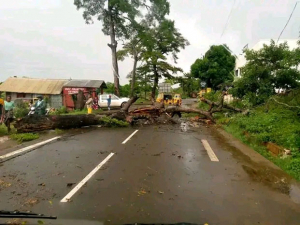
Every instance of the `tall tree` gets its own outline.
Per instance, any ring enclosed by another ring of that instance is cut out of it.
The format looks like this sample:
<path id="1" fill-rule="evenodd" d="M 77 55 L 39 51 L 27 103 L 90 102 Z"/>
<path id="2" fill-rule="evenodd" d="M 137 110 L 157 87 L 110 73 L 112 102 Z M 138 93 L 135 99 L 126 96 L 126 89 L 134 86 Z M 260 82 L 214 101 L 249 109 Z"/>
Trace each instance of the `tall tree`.
<path id="1" fill-rule="evenodd" d="M 139 14 L 139 8 L 141 5 L 145 5 L 144 0 L 74 0 L 74 4 L 75 4 L 78 10 L 83 8 L 83 16 L 87 24 L 93 22 L 93 17 L 102 22 L 103 26 L 102 30 L 104 34 L 110 36 L 110 43 L 107 45 L 111 48 L 112 56 L 112 61 L 113 69 L 115 94 L 119 96 L 120 95 L 119 84 L 119 74 L 117 56 L 117 38 L 126 37 L 128 36 L 127 27 L 129 24 L 136 23 L 135 19 Z"/>
<path id="2" fill-rule="evenodd" d="M 164 18 L 159 17 L 156 22 L 148 24 L 149 28 L 145 30 L 144 36 L 147 37 L 142 39 L 142 43 L 145 48 L 145 50 L 142 55 L 144 65 L 138 68 L 139 72 L 143 74 L 147 74 L 153 78 L 153 83 L 151 97 L 154 101 L 156 92 L 158 85 L 159 78 L 163 77 L 170 78 L 174 75 L 172 74 L 183 71 L 179 68 L 174 66 L 167 62 L 167 56 L 170 55 L 172 56 L 175 63 L 179 56 L 177 56 L 181 49 L 184 49 L 189 43 L 175 27 L 174 21 L 168 20 Z"/>
<path id="3" fill-rule="evenodd" d="M 235 82 L 234 83 L 234 87 L 232 91 L 233 95 L 241 98 L 245 97 L 254 105 L 262 103 L 272 95 L 276 93 L 276 89 L 289 90 L 300 86 L 300 73 L 299 69 L 300 63 L 300 40 L 298 43 L 298 48 L 291 50 L 286 42 L 278 45 L 272 40 L 270 45 L 264 45 L 263 48 L 257 51 L 251 50 L 246 50 L 245 55 L 247 63 L 242 69 L 242 77 Z"/>
<path id="4" fill-rule="evenodd" d="M 149 96 L 147 95 L 150 91 L 151 92 L 152 87 L 151 84 L 153 83 L 153 79 L 149 76 L 148 77 L 147 73 L 143 73 L 143 74 L 138 71 L 140 70 L 137 70 L 136 77 L 136 84 L 135 82 L 136 93 L 140 94 L 142 96 L 146 99 L 148 99 Z"/>
<path id="5" fill-rule="evenodd" d="M 192 64 L 191 69 L 191 75 L 196 78 L 200 78 L 201 81 L 205 81 L 208 87 L 210 87 L 214 89 L 218 88 L 219 85 L 229 81 L 233 81 L 234 76 L 233 72 L 235 64 L 235 57 L 231 55 L 231 53 L 223 45 L 213 45 L 205 54 L 203 58 L 196 60 L 194 64 Z"/>
<path id="6" fill-rule="evenodd" d="M 117 52 L 118 60 L 124 61 L 125 57 L 129 57 L 133 58 L 133 68 L 128 77 L 131 78 L 131 84 L 130 97 L 133 97 L 135 93 L 135 86 L 136 74 L 137 64 L 140 59 L 141 61 L 141 55 L 143 51 L 143 47 L 141 44 L 141 37 L 139 37 L 139 35 L 138 30 L 132 30 L 131 34 L 129 37 L 128 41 L 124 44 L 122 49 Z"/>

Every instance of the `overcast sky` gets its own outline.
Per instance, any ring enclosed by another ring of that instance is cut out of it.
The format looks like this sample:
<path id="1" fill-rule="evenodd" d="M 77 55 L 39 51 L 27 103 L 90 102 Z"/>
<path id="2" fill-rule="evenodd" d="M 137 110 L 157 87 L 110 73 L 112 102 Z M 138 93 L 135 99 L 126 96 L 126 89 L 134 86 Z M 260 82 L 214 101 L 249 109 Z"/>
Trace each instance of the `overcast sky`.
<path id="1" fill-rule="evenodd" d="M 86 25 L 80 12 L 76 10 L 72 0 L 11 0 L 1 1 L 0 8 L 0 82 L 11 76 L 25 76 L 39 78 L 62 78 L 83 79 L 102 79 L 106 81 L 113 81 L 110 50 L 107 44 L 110 39 L 102 34 L 100 22 L 96 21 L 93 25 Z M 210 45 L 225 43 L 237 54 L 241 53 L 241 49 L 248 43 L 250 47 L 261 39 L 277 39 L 287 20 L 295 4 L 296 0 L 170 0 L 171 6 L 170 18 L 175 19 L 177 27 L 186 38 L 190 41 L 191 45 L 181 52 L 179 56 L 178 66 L 188 72 L 192 63 L 209 49 Z M 300 3 L 299 3 L 290 22 L 281 38 L 295 39 L 299 37 L 300 27 Z M 126 76 L 132 68 L 132 61 L 129 59 L 119 64 L 121 84 L 128 82 Z M 220 37 L 233 3 L 235 3 L 229 24 L 222 38 Z"/>

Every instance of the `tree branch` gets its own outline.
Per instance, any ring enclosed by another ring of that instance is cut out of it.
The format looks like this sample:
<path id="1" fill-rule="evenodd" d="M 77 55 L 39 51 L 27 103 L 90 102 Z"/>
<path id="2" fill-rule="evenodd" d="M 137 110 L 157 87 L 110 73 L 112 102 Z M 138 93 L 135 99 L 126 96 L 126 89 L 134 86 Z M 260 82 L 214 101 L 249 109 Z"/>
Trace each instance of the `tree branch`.
<path id="1" fill-rule="evenodd" d="M 285 103 L 280 102 L 274 98 L 273 97 L 269 99 L 272 100 L 273 100 L 277 103 L 281 105 L 283 105 L 289 108 L 299 108 L 300 110 L 300 107 L 298 106 L 291 106 Z"/>

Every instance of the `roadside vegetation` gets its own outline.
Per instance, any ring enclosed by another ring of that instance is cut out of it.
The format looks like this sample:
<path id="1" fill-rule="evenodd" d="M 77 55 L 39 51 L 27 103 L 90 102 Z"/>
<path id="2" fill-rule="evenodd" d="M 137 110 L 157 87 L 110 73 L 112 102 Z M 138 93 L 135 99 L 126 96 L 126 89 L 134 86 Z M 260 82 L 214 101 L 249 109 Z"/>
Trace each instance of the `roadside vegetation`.
<path id="1" fill-rule="evenodd" d="M 82 109 L 84 110 L 75 109 L 77 110 L 68 111 L 66 107 L 64 106 L 60 108 L 55 110 L 56 111 L 51 112 L 50 115 L 83 115 L 88 113 L 87 110 L 87 108 Z M 94 114 L 98 114 L 96 113 L 102 112 L 102 109 L 96 109 L 98 110 L 93 110 L 92 113 Z"/>
<path id="2" fill-rule="evenodd" d="M 300 181 L 300 74 L 298 69 L 300 64 L 300 42 L 298 48 L 291 50 L 286 43 L 276 45 L 274 41 L 271 41 L 270 45 L 265 45 L 260 51 L 246 50 L 245 54 L 248 63 L 242 68 L 242 77 L 230 83 L 223 83 L 229 88 L 228 93 L 233 95 L 234 98 L 230 105 L 247 111 L 249 113 L 234 113 L 233 111 L 225 110 L 214 114 L 215 120 L 218 125 L 274 163 L 296 179 Z M 222 87 L 217 91 L 205 94 L 204 98 L 208 99 L 215 102 L 220 102 L 221 92 L 225 90 Z M 277 156 L 267 150 L 267 143 L 272 143 L 282 149 L 282 153 Z M 203 102 L 200 102 L 198 107 L 208 111 L 209 105 Z M 291 153 L 289 155 L 283 154 L 286 150 Z"/>
<path id="3" fill-rule="evenodd" d="M 217 125 L 221 127 L 271 161 L 296 179 L 300 181 L 300 89 L 296 89 L 287 94 L 279 96 L 278 95 L 272 96 L 263 104 L 251 107 L 248 107 L 249 103 L 245 101 L 235 100 L 231 105 L 238 106 L 251 109 L 247 115 L 239 113 L 232 113 L 232 111 L 228 111 L 216 113 L 215 116 Z M 276 156 L 269 152 L 265 144 L 269 142 L 273 143 L 285 149 L 291 150 L 291 155 L 285 157 L 282 155 Z M 205 94 L 205 98 L 216 101 L 221 95 L 220 92 Z M 207 110 L 208 105 L 201 102 L 199 104 L 199 108 Z"/>
<path id="4" fill-rule="evenodd" d="M 39 134 L 33 133 L 16 133 L 16 129 L 12 126 L 11 127 L 12 129 L 10 133 L 7 132 L 7 129 L 5 125 L 3 124 L 1 125 L 0 126 L 0 137 L 5 136 L 9 136 L 9 138 L 18 142 L 19 143 L 21 143 L 37 139 L 39 138 Z"/>
<path id="5" fill-rule="evenodd" d="M 10 137 L 11 139 L 15 140 L 19 143 L 21 143 L 34 140 L 39 138 L 39 134 L 33 133 L 21 133 L 19 134 L 11 134 Z"/>
<path id="6" fill-rule="evenodd" d="M 100 120 L 100 124 L 106 127 L 114 127 L 112 128 L 119 127 L 128 127 L 129 125 L 129 123 L 114 118 L 103 116 Z"/>

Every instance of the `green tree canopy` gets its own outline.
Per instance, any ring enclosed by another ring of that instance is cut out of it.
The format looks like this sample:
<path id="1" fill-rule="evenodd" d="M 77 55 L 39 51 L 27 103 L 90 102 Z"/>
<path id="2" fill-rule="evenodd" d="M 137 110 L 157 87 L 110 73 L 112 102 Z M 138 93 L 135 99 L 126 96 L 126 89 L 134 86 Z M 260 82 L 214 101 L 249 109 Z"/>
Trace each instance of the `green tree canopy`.
<path id="1" fill-rule="evenodd" d="M 112 60 L 114 79 L 114 91 L 116 95 L 120 95 L 119 84 L 119 74 L 117 56 L 117 47 L 118 43 L 116 39 L 121 38 L 125 39 L 129 36 L 130 28 L 134 27 L 137 23 L 136 21 L 136 17 L 140 16 L 141 7 L 154 7 L 152 4 L 158 4 L 163 0 L 151 0 L 148 2 L 145 0 L 74 0 L 74 4 L 75 4 L 78 10 L 81 9 L 83 10 L 83 17 L 87 24 L 92 23 L 94 18 L 102 22 L 102 30 L 105 35 L 109 35 L 111 42 L 107 45 L 111 48 L 112 54 Z M 146 2 L 151 4 L 150 6 L 146 6 Z"/>
<path id="2" fill-rule="evenodd" d="M 154 99 L 158 84 L 159 78 L 165 77 L 166 78 L 171 78 L 174 73 L 183 71 L 179 68 L 170 64 L 167 60 L 167 56 L 171 55 L 175 63 L 179 56 L 177 56 L 181 49 L 184 49 L 189 43 L 175 27 L 175 22 L 170 20 L 160 18 L 157 22 L 155 22 L 148 24 L 148 28 L 143 32 L 144 38 L 142 38 L 142 43 L 145 48 L 145 50 L 142 55 L 142 59 L 144 64 L 138 68 L 138 71 L 141 75 L 146 74 L 153 79 L 152 94 L 152 99 Z"/>
<path id="3" fill-rule="evenodd" d="M 247 63 L 242 69 L 242 77 L 235 82 L 234 83 L 234 87 L 232 91 L 233 95 L 241 98 L 245 97 L 249 99 L 251 103 L 255 105 L 263 102 L 278 90 L 282 89 L 287 90 L 299 87 L 300 75 L 299 67 L 300 63 L 300 41 L 297 48 L 293 50 L 290 50 L 286 42 L 282 44 L 276 45 L 273 39 L 269 45 L 264 45 L 263 48 L 258 51 L 250 50 L 245 50 L 245 55 Z"/>
<path id="4" fill-rule="evenodd" d="M 190 95 L 195 92 L 199 92 L 200 87 L 199 86 L 199 80 L 194 78 L 190 73 L 185 73 L 183 77 L 177 77 L 176 79 L 179 84 L 180 82 L 180 85 L 182 89 L 183 93 L 184 93 L 188 96 L 192 96 Z"/>
<path id="5" fill-rule="evenodd" d="M 204 81 L 207 83 L 207 87 L 210 87 L 214 89 L 217 89 L 219 85 L 229 81 L 233 81 L 234 76 L 233 72 L 235 64 L 235 58 L 226 48 L 222 45 L 213 45 L 205 54 L 203 58 L 197 59 L 191 67 L 191 75 L 196 78 L 198 78 L 202 81 Z"/>

